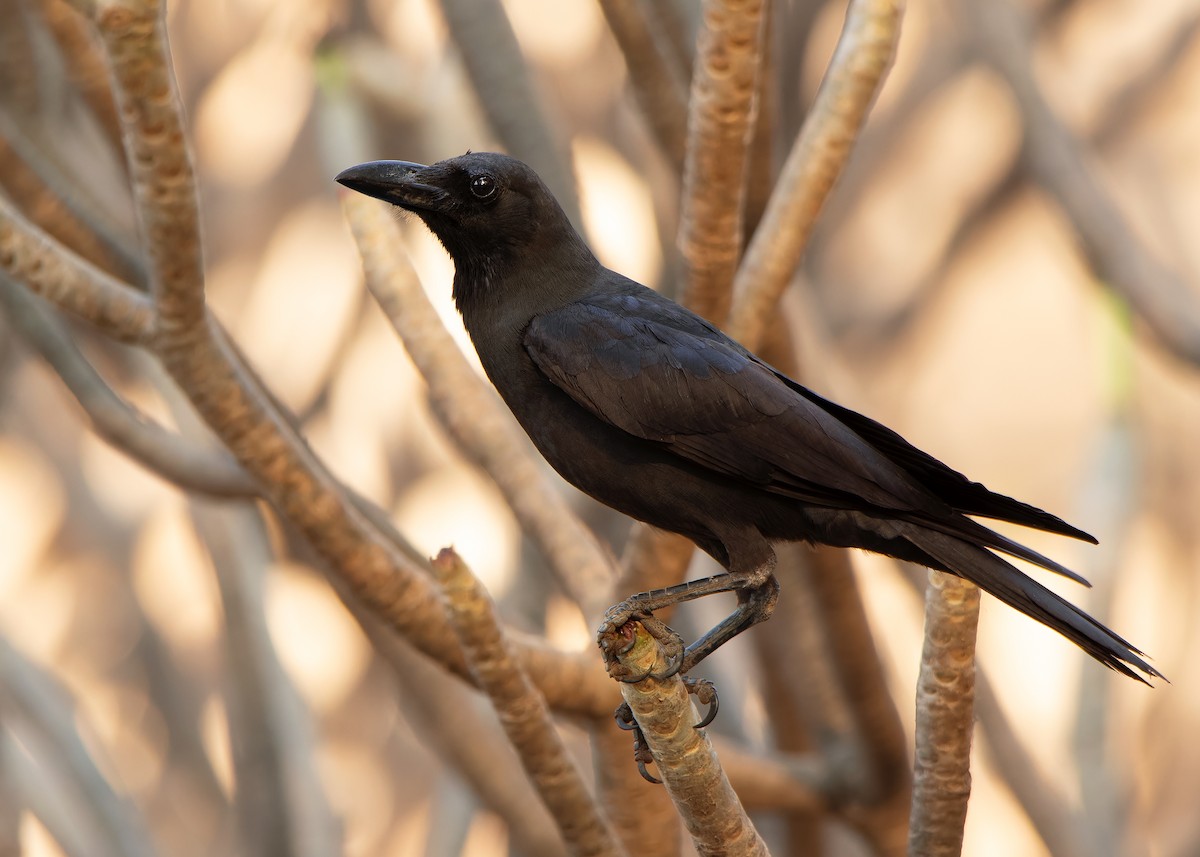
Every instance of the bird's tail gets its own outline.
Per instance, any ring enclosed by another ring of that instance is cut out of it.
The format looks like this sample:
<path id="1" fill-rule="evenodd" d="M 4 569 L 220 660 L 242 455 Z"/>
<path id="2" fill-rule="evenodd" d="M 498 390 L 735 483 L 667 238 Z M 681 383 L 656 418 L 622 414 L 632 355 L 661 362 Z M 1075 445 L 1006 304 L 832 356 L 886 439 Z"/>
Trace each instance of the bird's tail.
<path id="1" fill-rule="evenodd" d="M 1012 607 L 1060 633 L 1102 664 L 1120 673 L 1149 684 L 1134 668 L 1151 677 L 1166 678 L 1145 661 L 1142 652 L 1086 613 L 1035 581 L 1007 562 L 984 548 L 948 534 L 922 528 L 914 527 L 903 535 L 905 539 L 960 577 L 968 580 Z"/>

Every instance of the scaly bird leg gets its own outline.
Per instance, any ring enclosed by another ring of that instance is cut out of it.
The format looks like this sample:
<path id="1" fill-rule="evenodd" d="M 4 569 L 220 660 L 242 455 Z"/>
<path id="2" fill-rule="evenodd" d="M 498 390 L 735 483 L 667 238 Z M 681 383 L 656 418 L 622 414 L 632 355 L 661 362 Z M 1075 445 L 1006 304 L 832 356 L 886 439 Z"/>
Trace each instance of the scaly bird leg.
<path id="1" fill-rule="evenodd" d="M 632 675 L 613 675 L 623 682 L 636 682 L 648 677 L 663 679 L 680 672 L 686 673 L 693 666 L 736 635 L 769 617 L 777 600 L 779 586 L 773 574 L 773 560 L 750 572 L 729 572 L 631 596 L 610 608 L 606 613 L 598 632 L 601 637 L 614 633 L 631 620 L 639 620 L 648 633 L 664 647 L 667 663 L 663 671 Z M 651 614 L 656 610 L 708 595 L 735 590 L 738 594 L 738 605 L 729 616 L 686 649 L 678 634 Z"/>

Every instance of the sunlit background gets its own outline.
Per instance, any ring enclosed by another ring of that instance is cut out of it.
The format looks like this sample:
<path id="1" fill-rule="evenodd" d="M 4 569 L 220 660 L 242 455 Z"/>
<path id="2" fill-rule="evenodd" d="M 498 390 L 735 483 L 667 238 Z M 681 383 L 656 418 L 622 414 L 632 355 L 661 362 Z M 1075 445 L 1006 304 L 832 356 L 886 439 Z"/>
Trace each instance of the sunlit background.
<path id="1" fill-rule="evenodd" d="M 1046 581 L 1147 651 L 1174 683 L 1150 690 L 1103 670 L 1059 637 L 985 597 L 978 649 L 1002 706 L 1045 779 L 1114 838 L 1095 845 L 1097 854 L 1183 855 L 1200 848 L 1196 593 L 1200 548 L 1200 376 L 1156 344 L 1085 264 L 1070 224 L 1048 195 L 1013 173 L 1021 148 L 1020 116 L 1006 85 L 980 62 L 956 4 L 911 2 L 896 67 L 785 305 L 807 381 L 822 393 L 880 419 L 974 479 L 1052 511 L 1100 536 L 1099 548 L 1029 532 L 1020 537 L 1096 582 L 1094 590 Z M 307 439 L 342 479 L 393 513 L 398 528 L 426 554 L 453 543 L 517 626 L 544 632 L 563 647 L 589 647 L 591 634 L 575 607 L 549 591 L 545 572 L 492 483 L 459 455 L 430 413 L 421 379 L 363 285 L 360 259 L 342 217 L 332 176 L 347 165 L 380 157 L 425 162 L 497 146 L 435 0 L 285 1 L 178 0 L 169 11 L 173 59 L 188 113 L 201 192 L 210 302 L 274 393 L 302 419 Z M 74 721 L 102 775 L 140 809 L 161 854 L 223 854 L 231 841 L 230 647 L 206 531 L 228 508 L 189 499 L 96 438 L 54 375 L 3 331 L 0 366 L 0 631 L 20 655 L 53 675 L 74 701 Z M 248 559 L 267 571 L 243 596 L 261 609 L 289 689 L 288 720 L 311 747 L 311 775 L 339 821 L 346 855 L 506 855 L 509 833 L 445 762 L 424 710 L 379 654 L 302 552 Z M 1144 243 L 1188 280 L 1200 269 L 1200 245 L 1188 234 L 1200 215 L 1200 63 L 1196 3 L 1081 0 L 1028 6 L 1039 23 L 1035 69 L 1050 103 L 1092 152 L 1092 164 Z M 594 1 L 508 0 L 504 3 L 553 131 L 572 161 L 588 239 L 605 264 L 653 286 L 674 290 L 678 187 L 628 91 L 623 60 Z M 909 730 L 921 639 L 921 596 L 889 561 L 856 553 L 854 561 L 901 713 Z M 838 36 L 845 4 L 779 2 L 773 26 L 797 38 L 779 38 L 780 116 L 798 123 Z M 977 748 L 965 853 L 982 857 L 1047 853 L 1023 809 Z M 131 207 L 83 112 L 58 80 L 47 122 L 58 156 L 85 165 L 116 224 L 132 222 Z M 738 667 L 751 648 L 740 640 L 712 662 L 734 725 L 752 745 L 768 735 L 756 686 Z M 95 347 L 88 352 L 128 400 L 162 421 L 177 422 L 179 402 L 163 400 L 148 360 Z M 404 241 L 432 301 L 474 362 L 449 296 L 452 264 L 418 222 L 403 222 Z M 28 732 L 14 722 L 0 754 L 16 780 L 48 776 Z M 81 852 L 49 835 L 39 817 L 55 806 L 22 809 L 20 838 L 29 857 Z M 563 494 L 619 553 L 628 526 L 563 485 Z M 726 604 L 689 607 L 696 629 Z M 263 544 L 292 543 L 290 532 L 269 531 Z"/>

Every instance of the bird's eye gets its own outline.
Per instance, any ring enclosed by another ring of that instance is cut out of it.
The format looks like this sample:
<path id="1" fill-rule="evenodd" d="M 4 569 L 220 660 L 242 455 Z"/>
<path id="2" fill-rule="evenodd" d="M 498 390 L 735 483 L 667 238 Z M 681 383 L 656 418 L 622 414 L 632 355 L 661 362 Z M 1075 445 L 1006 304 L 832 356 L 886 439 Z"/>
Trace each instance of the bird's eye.
<path id="1" fill-rule="evenodd" d="M 471 182 L 470 187 L 471 192 L 477 199 L 486 200 L 494 196 L 497 191 L 497 184 L 494 178 L 489 175 L 482 174 L 474 177 Z"/>

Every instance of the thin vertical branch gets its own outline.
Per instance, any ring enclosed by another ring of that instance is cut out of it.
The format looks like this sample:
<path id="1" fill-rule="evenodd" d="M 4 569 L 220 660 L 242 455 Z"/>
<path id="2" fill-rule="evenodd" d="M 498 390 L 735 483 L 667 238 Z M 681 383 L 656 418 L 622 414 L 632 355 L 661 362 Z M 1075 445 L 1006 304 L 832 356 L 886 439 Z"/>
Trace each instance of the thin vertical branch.
<path id="1" fill-rule="evenodd" d="M 757 80 L 761 63 L 766 0 L 705 0 L 690 98 L 683 196 L 678 243 L 687 269 L 682 300 L 690 308 L 718 324 L 724 323 L 730 304 L 730 291 L 742 248 L 742 231 L 748 159 L 753 134 Z"/>
<path id="2" fill-rule="evenodd" d="M 44 739 L 47 762 L 68 778 L 73 810 L 82 813 L 96 838 L 88 843 L 93 854 L 129 857 L 151 857 L 155 850 L 140 814 L 128 800 L 114 790 L 96 765 L 76 725 L 76 714 L 66 693 L 0 636 L 0 713 L 6 721 L 17 717 L 24 726 Z"/>
<path id="3" fill-rule="evenodd" d="M 728 330 L 748 347 L 756 348 L 783 292 L 795 272 L 818 215 L 845 163 L 894 57 L 899 35 L 903 4 L 901 0 L 852 0 L 840 39 L 813 106 L 787 158 L 760 225 L 748 247 L 733 287 L 734 307 Z"/>
<path id="4" fill-rule="evenodd" d="M 536 93 L 531 75 L 508 17 L 500 0 L 441 0 L 441 7 L 451 35 L 459 50 L 459 55 L 477 94 L 480 107 L 500 141 L 511 154 L 529 163 L 549 186 L 572 221 L 578 226 L 582 223 L 576 184 L 567 150 L 557 138 Z"/>
<path id="5" fill-rule="evenodd" d="M 535 689 L 510 650 L 487 593 L 453 550 L 446 548 L 432 562 L 445 596 L 447 609 L 479 685 L 487 693 L 525 769 L 552 814 L 572 854 L 602 857 L 623 857 L 624 852 L 608 822 L 592 800 L 553 723 L 543 697 Z"/>
<path id="6" fill-rule="evenodd" d="M 652 132 L 666 155 L 678 172 L 682 174 L 687 143 L 687 88 L 681 68 L 672 58 L 657 35 L 657 28 L 646 16 L 637 0 L 599 0 L 604 16 L 624 56 L 633 93 Z"/>
<path id="7" fill-rule="evenodd" d="M 975 646 L 980 594 L 977 586 L 953 575 L 931 570 L 926 594 L 925 637 L 917 693 L 915 769 L 908 852 L 911 857 L 957 857 L 961 851 L 970 787 L 970 750 L 974 719 Z"/>

